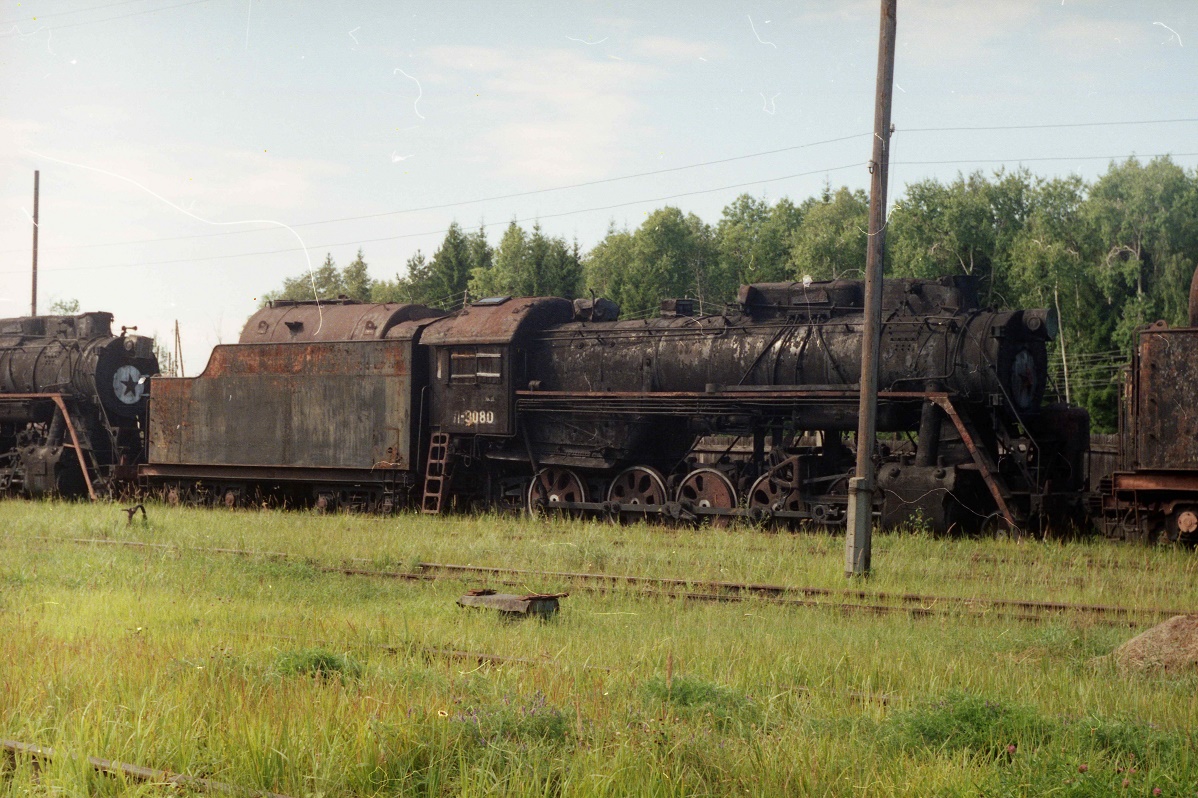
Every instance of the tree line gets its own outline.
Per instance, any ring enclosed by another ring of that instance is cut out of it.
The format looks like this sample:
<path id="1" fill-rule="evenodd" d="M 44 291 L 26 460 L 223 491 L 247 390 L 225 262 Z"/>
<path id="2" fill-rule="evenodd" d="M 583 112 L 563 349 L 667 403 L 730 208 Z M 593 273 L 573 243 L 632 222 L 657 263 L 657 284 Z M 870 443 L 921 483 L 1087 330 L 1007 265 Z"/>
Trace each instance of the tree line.
<path id="1" fill-rule="evenodd" d="M 1173 325 L 1186 324 L 1190 278 L 1198 261 L 1198 176 L 1165 157 L 1112 163 L 1106 173 L 1090 183 L 1077 176 L 1042 178 L 1025 169 L 961 175 L 948 183 L 933 178 L 909 184 L 891 209 L 886 230 L 886 276 L 935 277 L 968 273 L 977 279 L 983 303 L 997 308 L 1046 307 L 1057 309 L 1063 330 L 1053 346 L 1053 379 L 1060 396 L 1090 409 L 1097 429 L 1111 429 L 1117 421 L 1118 374 L 1130 355 L 1137 329 L 1160 318 Z M 512 220 L 493 247 L 483 227 L 469 232 L 454 221 L 431 258 L 418 251 L 393 279 L 371 279 L 361 249 L 352 263 L 339 269 L 330 257 L 313 273 L 290 278 L 267 299 L 305 299 L 343 296 L 378 302 L 415 302 L 453 308 L 470 298 L 498 295 L 553 295 L 572 298 L 592 292 L 617 301 L 625 319 L 653 314 L 664 297 L 692 297 L 708 312 L 720 312 L 743 283 L 811 279 L 859 278 L 864 272 L 869 203 L 864 191 L 826 185 L 820 194 L 798 203 L 741 195 L 728 205 L 714 225 L 672 206 L 654 210 L 635 230 L 611 225 L 603 239 L 585 253 L 578 242 L 546 234 L 537 223 L 528 231 Z"/>

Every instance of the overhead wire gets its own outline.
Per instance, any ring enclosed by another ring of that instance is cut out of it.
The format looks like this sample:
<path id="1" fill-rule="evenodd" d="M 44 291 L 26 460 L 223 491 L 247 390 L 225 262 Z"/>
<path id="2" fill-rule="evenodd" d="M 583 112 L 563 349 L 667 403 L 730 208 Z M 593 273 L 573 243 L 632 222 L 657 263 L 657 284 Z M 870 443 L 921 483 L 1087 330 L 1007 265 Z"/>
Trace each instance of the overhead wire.
<path id="1" fill-rule="evenodd" d="M 172 10 L 211 2 L 211 0 L 189 0 L 189 2 L 179 3 L 174 5 L 148 9 L 99 19 L 60 24 L 47 25 L 23 35 L 28 35 L 43 30 L 58 30 L 95 24 L 149 14 Z M 0 35 L 8 35 L 12 32 L 0 32 Z M 16 22 L 28 22 L 28 19 L 23 19 Z"/>
<path id="2" fill-rule="evenodd" d="M 823 174 L 863 166 L 862 162 L 760 180 L 663 196 L 549 214 L 544 214 L 513 220 L 518 223 L 570 216 L 585 213 L 609 210 L 641 204 L 660 202 L 678 198 L 722 191 L 818 174 Z M 265 251 L 151 261 L 41 270 L 47 272 L 85 271 L 143 266 L 152 266 L 279 254 L 302 251 L 302 248 L 292 247 Z M 444 234 L 449 228 L 342 242 L 315 244 L 307 246 L 307 250 L 357 245 Z M 0 270 L 0 274 L 25 273 L 24 269 L 12 270 Z"/>
<path id="3" fill-rule="evenodd" d="M 866 165 L 862 161 L 833 167 L 818 169 L 776 177 L 629 201 L 547 214 L 541 214 L 512 220 L 516 224 L 616 209 L 642 204 L 659 202 L 759 185 L 818 174 L 826 174 Z M 98 265 L 43 270 L 49 272 L 83 271 L 165 265 L 289 253 L 301 250 L 293 247 L 262 251 L 150 261 Z M 434 230 L 311 245 L 307 249 L 324 249 L 343 246 L 352 246 L 444 234 L 449 231 L 448 227 Z M 1023 161 L 1117 159 L 1129 156 L 1065 156 L 1042 158 L 1017 159 Z M 896 162 L 901 165 L 968 163 L 989 162 L 976 160 L 948 160 L 944 161 L 912 161 Z M 0 274 L 24 273 L 24 269 L 0 270 Z M 1146 154 L 1141 157 L 1162 157 L 1169 154 Z M 1195 156 L 1198 152 L 1172 154 L 1181 156 Z M 1016 159 L 1005 159 L 997 162 L 1007 163 Z"/>
<path id="4" fill-rule="evenodd" d="M 54 17 L 105 10 L 109 8 L 143 2 L 147 0 L 118 0 L 120 1 L 103 5 L 72 9 L 64 11 L 58 11 L 47 13 L 37 13 L 23 17 L 0 21 L 0 25 L 5 25 L 39 21 L 45 18 Z"/>
<path id="5" fill-rule="evenodd" d="M 366 214 L 300 222 L 289 226 L 297 228 L 364 220 L 438 210 L 595 186 L 752 159 L 871 136 L 868 131 L 762 151 L 647 171 L 543 188 Z M 900 129 L 898 133 L 950 132 L 972 130 L 1009 130 L 1094 127 L 1186 123 L 1198 122 L 1198 117 L 1168 119 L 1036 124 L 966 127 L 935 127 Z M 200 239 L 260 233 L 269 228 L 253 229 L 119 241 L 43 247 L 46 250 L 65 250 Z M 891 165 L 922 165 L 1022 161 L 1068 160 L 1072 157 L 930 161 L 891 161 Z M 1102 160 L 1126 156 L 1087 156 L 1074 158 L 1078 160 Z M 16 252 L 24 249 L 5 249 L 0 252 Z M 1173 155 L 1189 156 L 1195 153 L 1173 153 Z"/>
<path id="6" fill-rule="evenodd" d="M 301 222 L 290 226 L 298 228 L 352 221 L 358 221 L 437 210 L 575 189 L 723 164 L 867 137 L 871 133 L 860 133 L 753 153 L 594 180 L 530 190 L 437 204 L 359 215 Z M 263 232 L 262 228 L 256 229 L 110 242 L 59 246 L 45 248 L 61 250 L 197 239 Z M 8 249 L 0 252 L 23 251 Z"/>
<path id="7" fill-rule="evenodd" d="M 848 140 L 870 134 L 854 134 L 789 147 L 603 179 L 465 201 L 363 215 L 301 223 L 291 226 L 298 227 L 361 220 L 519 197 L 602 184 L 725 163 Z M 511 220 L 517 223 L 564 217 L 741 188 L 817 174 L 840 171 L 862 165 L 854 163 L 776 177 L 661 196 L 516 219 Z M 297 247 L 254 252 L 78 267 L 44 270 L 48 272 L 84 271 L 252 257 L 295 252 Z M 1115 160 L 1131 156 L 1118 155 L 1088 156 L 1073 155 L 1014 159 L 959 159 L 920 161 L 893 161 L 892 165 L 924 165 L 978 163 L 998 163 L 1070 160 Z M 315 244 L 314 249 L 374 243 L 443 234 L 448 228 L 349 241 Z M 67 249 L 193 239 L 263 231 L 259 229 L 135 241 L 53 247 L 45 249 Z M 1180 118 L 1169 120 L 1145 120 L 1138 122 L 1063 123 L 1055 125 L 1001 126 L 1002 129 L 1140 124 L 1198 121 L 1198 118 Z M 1163 157 L 1167 155 L 1195 156 L 1198 152 L 1141 155 L 1147 158 Z M 919 128 L 911 132 L 931 132 L 939 128 Z M 0 274 L 24 272 L 20 270 L 0 270 Z M 19 249 L 0 252 L 24 251 Z"/>

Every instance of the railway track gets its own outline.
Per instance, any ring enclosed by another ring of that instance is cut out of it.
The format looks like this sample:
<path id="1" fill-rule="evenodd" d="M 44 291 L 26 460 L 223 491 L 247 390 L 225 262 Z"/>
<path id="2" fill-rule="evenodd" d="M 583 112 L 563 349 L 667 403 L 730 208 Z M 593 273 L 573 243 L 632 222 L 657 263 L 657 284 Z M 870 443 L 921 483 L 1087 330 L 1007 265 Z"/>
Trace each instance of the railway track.
<path id="1" fill-rule="evenodd" d="M 94 757 L 82 757 L 72 754 L 64 754 L 52 748 L 10 740 L 0 740 L 0 750 L 9 761 L 11 768 L 15 769 L 18 755 L 30 759 L 36 769 L 43 762 L 61 758 L 81 759 L 94 771 L 146 783 L 158 785 L 179 787 L 200 792 L 244 796 L 248 798 L 290 798 L 285 795 L 273 792 L 240 787 L 209 779 Z"/>
<path id="2" fill-rule="evenodd" d="M 358 558 L 341 565 L 322 564 L 282 552 L 213 547 L 194 547 L 138 541 L 82 538 L 33 537 L 28 539 L 43 542 L 65 542 L 79 545 L 114 546 L 159 550 L 184 550 L 202 553 L 264 558 L 306 563 L 321 572 L 354 576 L 412 581 L 433 581 L 452 578 L 473 577 L 508 586 L 524 586 L 530 578 L 567 582 L 577 589 L 606 593 L 621 586 L 634 587 L 638 596 L 710 602 L 735 602 L 755 599 L 783 605 L 838 610 L 851 613 L 904 614 L 915 617 L 951 615 L 973 617 L 1000 617 L 1016 621 L 1036 622 L 1064 616 L 1087 617 L 1099 623 L 1131 626 L 1188 613 L 1182 609 L 1148 608 L 1013 599 L 882 592 L 840 588 L 832 588 L 578 572 L 536 570 L 430 562 L 416 563 L 417 572 L 385 571 L 354 565 L 370 561 Z"/>

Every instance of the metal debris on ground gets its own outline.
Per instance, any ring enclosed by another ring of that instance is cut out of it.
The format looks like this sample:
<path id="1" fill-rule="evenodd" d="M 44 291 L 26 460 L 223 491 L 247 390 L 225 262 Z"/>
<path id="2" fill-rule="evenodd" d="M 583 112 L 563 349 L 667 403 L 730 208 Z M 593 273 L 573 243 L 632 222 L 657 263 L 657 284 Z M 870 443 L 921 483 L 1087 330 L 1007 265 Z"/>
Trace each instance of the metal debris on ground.
<path id="1" fill-rule="evenodd" d="M 460 606 L 493 609 L 506 614 L 519 615 L 539 615 L 547 618 L 559 611 L 559 598 L 568 597 L 569 593 L 558 593 L 550 594 L 534 593 L 522 595 L 498 593 L 492 589 L 474 589 L 456 601 Z"/>
<path id="2" fill-rule="evenodd" d="M 144 505 L 138 504 L 128 508 L 122 508 L 122 511 L 127 514 L 127 523 L 132 524 L 134 518 L 138 511 L 140 511 L 143 521 L 148 521 Z"/>
<path id="3" fill-rule="evenodd" d="M 92 769 L 98 772 L 137 781 L 160 785 L 172 785 L 195 791 L 245 796 L 252 798 L 290 798 L 285 795 L 265 790 L 251 789 L 203 778 L 94 757 L 83 758 L 67 753 L 66 758 L 81 759 Z M 40 768 L 39 762 L 51 760 L 63 756 L 52 748 L 10 740 L 0 740 L 0 752 L 5 754 L 9 765 L 15 769 L 17 755 L 30 758 Z"/>

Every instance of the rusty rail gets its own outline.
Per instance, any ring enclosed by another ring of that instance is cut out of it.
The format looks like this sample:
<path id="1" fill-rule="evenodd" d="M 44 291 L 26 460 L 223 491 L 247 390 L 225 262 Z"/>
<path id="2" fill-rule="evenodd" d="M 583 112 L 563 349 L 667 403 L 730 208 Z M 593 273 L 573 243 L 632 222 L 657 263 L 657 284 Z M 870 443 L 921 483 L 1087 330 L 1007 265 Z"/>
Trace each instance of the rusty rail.
<path id="1" fill-rule="evenodd" d="M 1135 616 L 1162 618 L 1188 614 L 1187 609 L 1147 608 L 995 598 L 977 598 L 907 593 L 870 592 L 861 590 L 700 580 L 577 572 L 559 572 L 428 562 L 416 563 L 422 572 L 381 571 L 346 565 L 324 565 L 281 552 L 195 547 L 122 540 L 35 536 L 27 539 L 51 542 L 67 542 L 84 545 L 111 545 L 151 549 L 178 550 L 263 557 L 304 562 L 321 572 L 357 576 L 415 581 L 438 581 L 437 571 L 452 573 L 570 580 L 582 583 L 602 583 L 606 586 L 621 583 L 646 588 L 659 587 L 663 590 L 642 590 L 641 595 L 702 601 L 727 602 L 743 601 L 750 595 L 786 605 L 884 613 L 900 612 L 921 616 L 950 613 L 944 605 L 965 608 L 972 615 L 988 614 L 976 609 L 992 608 L 997 611 L 990 614 L 1017 620 L 1039 621 L 1048 613 L 1081 613 L 1099 616 L 1118 616 L 1125 620 Z M 891 604 L 818 601 L 790 596 L 803 596 L 854 599 L 869 602 L 898 602 Z"/>
<path id="2" fill-rule="evenodd" d="M 138 781 L 157 784 L 176 785 L 203 792 L 213 792 L 259 798 L 290 798 L 282 793 L 240 787 L 213 780 L 94 757 L 81 758 L 95 771 L 112 775 L 117 775 Z M 5 751 L 14 765 L 18 754 L 37 760 L 52 760 L 63 755 L 48 747 L 8 740 L 0 740 L 0 750 Z M 73 759 L 78 755 L 67 755 Z"/>
<path id="3" fill-rule="evenodd" d="M 800 594 L 812 596 L 839 596 L 867 600 L 897 601 L 908 604 L 932 605 L 944 603 L 979 605 L 1040 611 L 1076 612 L 1099 614 L 1174 616 L 1187 611 L 1156 608 L 1133 608 L 1114 605 L 1097 605 L 1011 599 L 961 597 L 905 593 L 872 592 L 859 590 L 679 579 L 572 572 L 554 572 L 480 566 L 422 562 L 417 564 L 421 569 L 488 574 L 507 574 L 588 581 L 621 582 L 634 585 L 663 585 L 672 587 L 701 588 L 714 591 L 727 591 L 765 596 L 781 596 L 789 594 Z M 822 606 L 831 606 L 824 602 L 818 602 Z"/>

